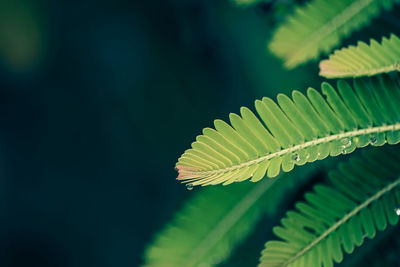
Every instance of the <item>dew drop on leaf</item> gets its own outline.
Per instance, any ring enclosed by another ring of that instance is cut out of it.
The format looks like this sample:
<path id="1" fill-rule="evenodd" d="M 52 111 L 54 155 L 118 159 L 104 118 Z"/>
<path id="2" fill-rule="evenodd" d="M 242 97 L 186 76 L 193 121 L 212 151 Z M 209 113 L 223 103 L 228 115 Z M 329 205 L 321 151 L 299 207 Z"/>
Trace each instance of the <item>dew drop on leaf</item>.
<path id="1" fill-rule="evenodd" d="M 193 190 L 193 185 L 191 184 L 186 184 L 186 189 L 190 191 Z"/>
<path id="2" fill-rule="evenodd" d="M 342 148 L 346 149 L 344 148 L 346 148 L 350 146 L 351 146 L 352 143 L 350 139 L 348 138 L 344 138 L 341 140 Z"/>
<path id="3" fill-rule="evenodd" d="M 376 137 L 375 136 L 371 136 L 370 138 L 370 142 L 372 145 L 376 143 L 377 141 Z"/>
<path id="4" fill-rule="evenodd" d="M 297 162 L 301 161 L 300 160 L 300 155 L 296 153 L 294 154 L 293 155 L 293 160 Z"/>
<path id="5" fill-rule="evenodd" d="M 400 216 L 400 206 L 396 206 L 395 208 L 394 206 L 394 210 L 397 215 Z"/>

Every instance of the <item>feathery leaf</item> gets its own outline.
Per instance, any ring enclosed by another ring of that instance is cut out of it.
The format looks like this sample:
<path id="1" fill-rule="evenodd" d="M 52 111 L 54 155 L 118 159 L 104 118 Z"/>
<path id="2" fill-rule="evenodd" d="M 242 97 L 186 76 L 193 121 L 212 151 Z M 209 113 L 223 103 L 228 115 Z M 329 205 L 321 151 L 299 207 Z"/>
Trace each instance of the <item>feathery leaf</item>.
<path id="1" fill-rule="evenodd" d="M 254 230 L 254 226 L 264 214 L 274 214 L 279 204 L 291 190 L 308 179 L 315 168 L 301 168 L 296 173 L 296 179 L 290 179 L 285 175 L 273 180 L 268 179 L 256 184 L 252 183 L 244 183 L 236 184 L 227 188 L 211 187 L 196 193 L 194 197 L 188 200 L 183 209 L 178 212 L 173 220 L 157 237 L 151 246 L 147 249 L 144 266 L 163 266 L 168 267 L 183 266 L 187 267 L 194 266 L 211 266 L 219 263 L 229 256 L 233 248 L 237 245 Z"/>
<path id="2" fill-rule="evenodd" d="M 396 35 L 392 34 L 389 39 L 383 37 L 381 44 L 371 38 L 369 46 L 363 42 L 358 42 L 357 46 L 351 46 L 335 51 L 333 55 L 330 55 L 329 59 L 320 62 L 320 75 L 328 78 L 351 77 L 370 76 L 382 73 L 385 73 L 393 71 L 400 71 L 400 39 Z"/>
<path id="3" fill-rule="evenodd" d="M 333 262 L 341 262 L 343 258 L 343 252 L 350 254 L 354 251 L 355 247 L 363 244 L 365 237 L 374 238 L 377 230 L 382 231 L 389 225 L 394 225 L 398 223 L 399 217 L 396 212 L 396 208 L 400 203 L 400 159 L 398 147 L 372 153 L 367 153 L 364 157 L 352 158 L 349 162 L 341 164 L 338 170 L 331 172 L 329 176 L 329 184 L 315 186 L 314 191 L 305 194 L 305 201 L 296 203 L 296 211 L 289 211 L 281 221 L 282 226 L 274 227 L 273 232 L 284 241 L 270 241 L 266 243 L 266 247 L 262 253 L 260 266 L 305 266 L 310 267 L 333 266 Z"/>
<path id="4" fill-rule="evenodd" d="M 370 23 L 373 18 L 378 16 L 382 9 L 389 10 L 397 0 L 338 0 L 334 1 L 324 0 L 313 0 L 302 6 L 298 7 L 275 32 L 269 44 L 270 50 L 276 55 L 284 60 L 286 67 L 292 68 L 311 59 L 315 59 L 323 52 L 328 53 L 333 48 L 338 45 L 341 39 L 347 36 L 352 32 Z"/>
<path id="5" fill-rule="evenodd" d="M 326 99 L 317 91 L 311 88 L 307 91 L 308 98 L 296 90 L 292 94 L 292 99 L 282 94 L 278 95 L 278 104 L 266 97 L 254 103 L 261 120 L 257 118 L 255 114 L 247 108 L 241 107 L 241 116 L 234 114 L 230 114 L 230 120 L 233 127 L 220 120 L 215 120 L 215 129 L 205 128 L 202 135 L 198 136 L 191 149 L 187 150 L 179 159 L 176 165 L 179 174 L 177 180 L 194 185 L 210 185 L 222 183 L 228 184 L 249 179 L 254 182 L 263 178 L 267 172 L 267 177 L 274 177 L 278 175 L 281 169 L 285 172 L 291 171 L 295 165 L 300 165 L 344 153 L 350 153 L 358 147 L 363 147 L 369 144 L 379 146 L 385 143 L 394 144 L 400 141 L 400 90 L 398 81 L 386 76 L 354 80 L 354 90 L 346 81 L 337 81 L 338 92 L 329 83 L 323 83 L 321 87 Z"/>

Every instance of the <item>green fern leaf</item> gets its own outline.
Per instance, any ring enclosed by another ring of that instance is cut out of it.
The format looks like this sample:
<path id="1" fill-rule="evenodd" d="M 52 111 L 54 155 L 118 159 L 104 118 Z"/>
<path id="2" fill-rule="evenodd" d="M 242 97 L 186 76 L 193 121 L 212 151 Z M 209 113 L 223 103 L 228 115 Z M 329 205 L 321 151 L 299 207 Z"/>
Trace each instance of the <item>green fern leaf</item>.
<path id="1" fill-rule="evenodd" d="M 300 165 L 344 153 L 350 153 L 358 147 L 363 147 L 369 144 L 379 146 L 385 143 L 394 144 L 400 141 L 400 90 L 398 81 L 392 79 L 388 76 L 354 80 L 354 90 L 344 80 L 337 83 L 339 94 L 328 82 L 321 85 L 325 100 L 317 90 L 310 88 L 307 92 L 308 98 L 299 92 L 294 90 L 291 99 L 285 95 L 281 94 L 277 97 L 279 106 L 269 98 L 264 98 L 255 102 L 255 106 L 262 122 L 247 108 L 241 107 L 241 116 L 234 114 L 230 114 L 230 120 L 233 127 L 220 120 L 214 121 L 215 129 L 205 128 L 202 135 L 198 136 L 190 149 L 186 151 L 179 159 L 176 165 L 179 174 L 177 180 L 194 185 L 209 185 L 222 183 L 228 184 L 249 179 L 254 182 L 263 178 L 267 172 L 267 177 L 275 177 L 280 173 L 280 169 L 286 172 L 291 171 L 295 165 Z"/>
<path id="2" fill-rule="evenodd" d="M 220 188 L 211 188 L 199 193 L 193 198 L 187 202 L 183 210 L 179 212 L 172 222 L 157 238 L 145 254 L 146 262 L 144 266 L 186 266 L 188 267 L 200 265 L 209 266 L 217 264 L 226 258 L 229 254 L 231 250 L 231 243 L 237 243 L 246 236 L 255 224 L 263 210 L 263 205 L 266 201 L 260 201 L 265 193 L 273 183 L 267 182 L 254 187 L 249 184 L 242 183 L 241 186 L 229 187 L 227 191 Z"/>
<path id="3" fill-rule="evenodd" d="M 276 55 L 283 59 L 287 68 L 292 68 L 311 59 L 315 59 L 323 52 L 328 53 L 333 48 L 338 45 L 342 38 L 348 36 L 352 32 L 370 23 L 373 18 L 378 16 L 382 9 L 389 10 L 397 0 L 338 0 L 334 1 L 324 0 L 313 0 L 304 6 L 300 6 L 295 10 L 293 15 L 289 16 L 286 20 L 275 32 L 269 45 L 270 50 Z"/>
<path id="4" fill-rule="evenodd" d="M 335 51 L 334 54 L 329 57 L 329 60 L 323 60 L 320 64 L 320 75 L 328 78 L 351 77 L 370 76 L 382 73 L 385 73 L 393 71 L 400 71 L 400 38 L 392 34 L 389 39 L 384 37 L 381 44 L 372 39 L 370 42 L 370 46 L 362 42 L 358 42 L 357 46 L 350 46 L 350 47 Z"/>
<path id="5" fill-rule="evenodd" d="M 273 214 L 277 209 L 278 205 L 298 184 L 306 181 L 315 169 L 303 168 L 296 173 L 296 181 L 285 176 L 281 176 L 277 179 L 272 180 L 268 179 L 256 184 L 250 183 L 241 183 L 225 188 L 211 187 L 196 193 L 194 197 L 188 200 L 183 209 L 179 211 L 171 223 L 159 234 L 154 242 L 148 248 L 145 255 L 145 266 L 183 266 L 187 267 L 196 266 L 211 266 L 219 263 L 229 256 L 233 248 L 254 230 L 254 226 L 264 214 Z"/>
<path id="6" fill-rule="evenodd" d="M 299 202 L 295 205 L 297 210 L 287 212 L 286 217 L 281 220 L 282 226 L 274 227 L 273 232 L 284 241 L 270 241 L 266 243 L 266 247 L 262 253 L 260 266 L 305 266 L 310 267 L 333 266 L 333 262 L 340 263 L 343 259 L 343 252 L 348 254 L 352 253 L 355 247 L 363 244 L 365 237 L 374 238 L 378 230 L 383 231 L 389 225 L 398 224 L 399 218 L 394 209 L 400 204 L 400 158 L 398 149 L 389 149 L 385 151 L 374 151 L 382 153 L 370 153 L 362 157 L 354 159 L 342 164 L 337 171 L 329 174 L 330 185 L 318 185 L 314 187 L 314 192 L 305 194 L 306 202 Z"/>

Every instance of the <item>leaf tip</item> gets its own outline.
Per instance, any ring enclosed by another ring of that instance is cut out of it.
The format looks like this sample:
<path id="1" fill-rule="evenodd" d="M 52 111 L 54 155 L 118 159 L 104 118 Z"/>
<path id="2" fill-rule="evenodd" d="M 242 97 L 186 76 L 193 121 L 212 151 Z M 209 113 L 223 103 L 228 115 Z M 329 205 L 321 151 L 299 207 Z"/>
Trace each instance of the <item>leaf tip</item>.
<path id="1" fill-rule="evenodd" d="M 175 169 L 178 173 L 177 181 L 178 180 L 186 180 L 186 179 L 190 178 L 190 173 L 191 173 L 196 170 L 192 167 L 181 165 L 177 165 L 176 164 Z"/>

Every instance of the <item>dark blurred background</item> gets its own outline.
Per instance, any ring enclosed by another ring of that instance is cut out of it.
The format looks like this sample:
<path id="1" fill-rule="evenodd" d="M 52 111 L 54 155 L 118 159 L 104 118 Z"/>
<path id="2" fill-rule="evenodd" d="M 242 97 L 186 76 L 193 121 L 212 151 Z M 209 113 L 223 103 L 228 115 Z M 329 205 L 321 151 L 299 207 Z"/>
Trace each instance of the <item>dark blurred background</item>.
<path id="1" fill-rule="evenodd" d="M 236 6 L 231 0 L 215 1 L 200 0 L 196 1 L 170 0 L 156 2 L 144 1 L 90 1 L 0 0 L 0 266 L 140 266 L 144 248 L 192 192 L 176 181 L 175 162 L 205 126 L 210 126 L 215 118 L 227 119 L 228 112 L 238 112 L 241 106 L 253 106 L 254 99 L 296 89 L 302 90 L 319 84 L 317 63 L 311 63 L 289 72 L 282 69 L 280 62 L 268 53 L 266 44 L 274 27 L 292 7 L 292 1 L 277 1 L 279 5 L 261 4 L 247 8 Z"/>

